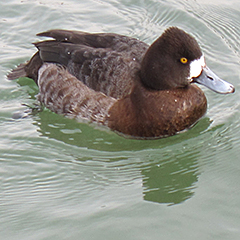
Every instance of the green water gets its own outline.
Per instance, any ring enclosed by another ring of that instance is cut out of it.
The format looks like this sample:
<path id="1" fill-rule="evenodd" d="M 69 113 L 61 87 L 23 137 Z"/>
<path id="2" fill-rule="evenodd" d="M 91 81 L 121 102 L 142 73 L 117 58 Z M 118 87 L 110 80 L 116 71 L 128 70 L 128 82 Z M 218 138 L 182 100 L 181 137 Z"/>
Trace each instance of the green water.
<path id="1" fill-rule="evenodd" d="M 143 240 L 150 239 L 181 240 L 196 239 L 238 240 L 240 236 L 240 121 L 239 107 L 240 21 L 240 2 L 236 0 L 225 1 L 221 0 L 185 0 L 181 1 L 169 0 L 162 1 L 152 0 L 105 0 L 28 1 L 12 0 L 6 1 L 0 0 L 0 25 L 1 29 L 0 50 L 0 239 L 33 240 L 47 239 L 116 240 Z M 169 26 L 179 26 L 196 37 L 204 52 L 209 67 L 224 79 L 235 85 L 237 91 L 231 95 L 220 95 L 202 87 L 208 99 L 208 111 L 205 117 L 191 130 L 176 136 L 164 139 L 147 141 L 126 139 L 106 129 L 64 118 L 47 110 L 30 114 L 27 106 L 34 107 L 36 103 L 37 86 L 29 79 L 20 79 L 16 81 L 8 81 L 5 76 L 11 68 L 24 61 L 28 60 L 35 51 L 34 46 L 30 44 L 39 40 L 34 34 L 48 29 L 60 28 L 93 32 L 114 32 L 138 38 L 150 44 Z"/>

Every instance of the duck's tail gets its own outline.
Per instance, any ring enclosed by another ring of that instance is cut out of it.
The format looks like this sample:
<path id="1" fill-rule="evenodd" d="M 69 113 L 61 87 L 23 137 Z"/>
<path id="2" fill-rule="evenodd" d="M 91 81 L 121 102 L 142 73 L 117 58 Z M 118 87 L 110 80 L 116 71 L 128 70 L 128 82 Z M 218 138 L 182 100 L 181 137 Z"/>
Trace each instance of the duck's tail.
<path id="1" fill-rule="evenodd" d="M 11 71 L 7 76 L 8 80 L 12 80 L 17 79 L 21 77 L 27 77 L 27 72 L 26 74 L 25 68 L 27 64 L 28 63 L 23 63 L 19 65 L 14 69 L 12 70 Z"/>
<path id="2" fill-rule="evenodd" d="M 39 55 L 39 52 L 37 52 L 27 63 L 23 63 L 19 65 L 8 74 L 7 77 L 9 80 L 13 80 L 22 77 L 28 77 L 32 79 L 37 83 L 38 75 L 38 71 L 40 67 L 41 67 L 43 63 Z"/>

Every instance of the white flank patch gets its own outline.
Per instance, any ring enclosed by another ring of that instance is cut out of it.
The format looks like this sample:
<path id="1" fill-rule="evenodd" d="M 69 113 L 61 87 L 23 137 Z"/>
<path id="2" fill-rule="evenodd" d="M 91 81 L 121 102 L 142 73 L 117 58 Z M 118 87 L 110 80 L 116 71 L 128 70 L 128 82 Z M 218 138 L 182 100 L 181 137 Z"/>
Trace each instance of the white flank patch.
<path id="1" fill-rule="evenodd" d="M 201 74 L 202 70 L 206 65 L 204 56 L 203 54 L 200 58 L 195 60 L 190 63 L 190 73 L 188 79 L 190 80 L 195 77 L 195 78 L 199 76 Z"/>

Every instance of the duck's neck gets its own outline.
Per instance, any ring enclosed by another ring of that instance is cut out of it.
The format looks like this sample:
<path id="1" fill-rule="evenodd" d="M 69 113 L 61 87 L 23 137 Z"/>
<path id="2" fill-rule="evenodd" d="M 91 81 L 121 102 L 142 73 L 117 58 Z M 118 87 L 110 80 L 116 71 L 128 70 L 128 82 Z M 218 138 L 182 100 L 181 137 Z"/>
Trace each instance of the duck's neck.
<path id="1" fill-rule="evenodd" d="M 159 90 L 165 90 L 169 89 L 168 80 L 167 81 L 168 76 L 166 66 L 165 68 L 167 59 L 164 57 L 165 53 L 164 49 L 160 49 L 163 44 L 161 39 L 157 39 L 149 48 L 146 53 L 142 61 L 141 66 L 140 75 L 141 81 L 145 87 L 152 89 Z"/>

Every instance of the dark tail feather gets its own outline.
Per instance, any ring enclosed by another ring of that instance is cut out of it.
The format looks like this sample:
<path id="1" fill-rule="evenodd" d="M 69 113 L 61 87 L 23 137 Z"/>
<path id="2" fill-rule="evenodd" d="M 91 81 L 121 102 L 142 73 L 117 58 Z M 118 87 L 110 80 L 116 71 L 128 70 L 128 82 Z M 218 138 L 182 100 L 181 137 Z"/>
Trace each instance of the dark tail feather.
<path id="1" fill-rule="evenodd" d="M 21 64 L 16 68 L 11 71 L 7 76 L 9 80 L 13 80 L 22 77 L 28 77 L 32 79 L 37 83 L 38 75 L 38 71 L 40 67 L 41 67 L 43 63 L 39 55 L 39 52 L 37 52 L 30 60 L 29 62 Z"/>
<path id="2" fill-rule="evenodd" d="M 23 63 L 19 65 L 8 74 L 7 77 L 9 80 L 13 80 L 21 77 L 27 77 L 27 72 L 26 74 L 25 68 L 27 64 L 28 63 Z"/>

